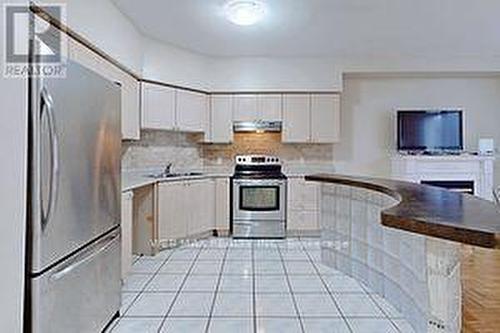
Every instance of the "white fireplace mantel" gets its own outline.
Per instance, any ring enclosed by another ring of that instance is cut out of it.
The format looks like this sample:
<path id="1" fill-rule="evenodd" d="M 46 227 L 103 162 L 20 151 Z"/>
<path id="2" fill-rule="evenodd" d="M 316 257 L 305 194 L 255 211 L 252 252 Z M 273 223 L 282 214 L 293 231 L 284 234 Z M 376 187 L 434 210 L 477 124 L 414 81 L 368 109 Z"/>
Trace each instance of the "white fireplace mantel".
<path id="1" fill-rule="evenodd" d="M 402 180 L 420 183 L 422 181 L 474 181 L 474 194 L 488 200 L 493 200 L 492 189 L 493 191 L 494 162 L 495 158 L 492 156 L 480 156 L 467 154 L 459 155 L 434 156 L 422 155 L 406 155 L 398 154 L 391 157 L 392 174 L 392 178 Z"/>

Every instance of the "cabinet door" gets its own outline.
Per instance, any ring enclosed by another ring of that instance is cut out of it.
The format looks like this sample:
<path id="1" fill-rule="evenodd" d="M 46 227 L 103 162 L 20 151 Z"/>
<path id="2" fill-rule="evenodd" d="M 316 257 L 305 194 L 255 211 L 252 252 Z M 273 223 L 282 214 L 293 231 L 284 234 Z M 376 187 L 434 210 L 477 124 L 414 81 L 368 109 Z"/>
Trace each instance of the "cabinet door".
<path id="1" fill-rule="evenodd" d="M 200 203 L 201 211 L 200 215 L 201 217 L 201 223 L 200 228 L 201 232 L 205 232 L 210 231 L 215 229 L 215 192 L 214 181 L 211 179 L 206 179 L 202 181 L 201 188 L 201 199 Z"/>
<path id="2" fill-rule="evenodd" d="M 176 95 L 175 89 L 159 85 L 148 83 L 142 83 L 142 128 L 172 130 L 175 126 L 175 117 Z"/>
<path id="3" fill-rule="evenodd" d="M 288 204 L 289 210 L 295 209 L 296 210 L 303 210 L 305 205 L 306 204 L 302 201 L 304 197 L 304 188 L 302 180 L 299 178 L 288 178 Z"/>
<path id="4" fill-rule="evenodd" d="M 180 239 L 187 237 L 187 231 L 189 206 L 186 204 L 188 199 L 189 199 L 186 194 L 186 185 L 182 182 L 167 182 L 159 184 L 158 197 L 158 233 L 159 241 L 163 244 Z"/>
<path id="5" fill-rule="evenodd" d="M 283 97 L 283 142 L 290 143 L 302 143 L 310 141 L 310 96 L 306 94 L 285 94 Z"/>
<path id="6" fill-rule="evenodd" d="M 314 183 L 307 182 L 302 178 L 290 178 L 288 181 L 288 194 L 290 206 L 290 209 L 305 210 L 318 210 L 319 192 L 319 186 Z"/>
<path id="7" fill-rule="evenodd" d="M 317 143 L 331 143 L 338 142 L 340 138 L 340 96 L 336 94 L 320 94 L 320 95 L 311 95 L 311 141 Z"/>
<path id="8" fill-rule="evenodd" d="M 263 120 L 270 121 L 280 121 L 282 118 L 282 96 L 278 94 L 262 94 L 258 96 L 257 100 L 258 110 L 258 117 Z"/>
<path id="9" fill-rule="evenodd" d="M 200 93 L 183 90 L 177 90 L 177 102 L 176 106 L 177 124 L 178 129 L 182 131 L 195 132 L 204 132 L 206 129 L 208 110 L 208 95 Z"/>
<path id="10" fill-rule="evenodd" d="M 205 184 L 203 180 L 192 180 L 186 182 L 186 200 L 190 203 L 188 210 L 189 217 L 188 222 L 188 236 L 197 235 L 205 231 L 203 228 L 204 224 L 204 219 L 208 218 L 204 215 L 206 200 L 204 186 Z"/>
<path id="11" fill-rule="evenodd" d="M 210 110 L 210 133 L 208 137 L 208 142 L 217 143 L 231 143 L 233 140 L 232 119 L 233 109 L 233 97 L 230 95 L 212 95 L 210 98 L 211 103 Z"/>
<path id="12" fill-rule="evenodd" d="M 154 255 L 157 249 L 158 231 L 158 218 L 157 201 L 159 190 L 159 185 L 153 184 L 134 189 L 133 208 L 133 235 L 132 242 L 134 254 L 143 255 Z"/>
<path id="13" fill-rule="evenodd" d="M 319 214 L 319 186 L 314 183 L 309 183 L 304 180 L 304 178 L 289 178 L 288 183 L 288 224 L 287 228 L 290 230 L 318 230 Z"/>
<path id="14" fill-rule="evenodd" d="M 132 264 L 132 240 L 133 218 L 133 191 L 129 191 L 122 194 L 121 217 L 121 224 L 122 246 L 122 279 L 125 279 L 130 271 Z"/>
<path id="15" fill-rule="evenodd" d="M 259 119 L 257 103 L 257 95 L 249 94 L 242 95 L 234 95 L 234 114 L 233 121 L 254 121 Z"/>
<path id="16" fill-rule="evenodd" d="M 128 139 L 139 140 L 140 138 L 140 84 L 135 78 L 125 73 L 121 75 L 122 93 L 122 135 L 123 139 Z"/>
<path id="17" fill-rule="evenodd" d="M 315 231 L 319 230 L 319 213 L 316 211 L 305 211 L 291 210 L 289 214 L 288 213 L 287 228 L 288 230 L 301 231 Z"/>
<path id="18" fill-rule="evenodd" d="M 220 230 L 229 230 L 230 226 L 230 192 L 229 187 L 230 187 L 228 178 L 217 178 L 215 181 L 215 229 Z"/>

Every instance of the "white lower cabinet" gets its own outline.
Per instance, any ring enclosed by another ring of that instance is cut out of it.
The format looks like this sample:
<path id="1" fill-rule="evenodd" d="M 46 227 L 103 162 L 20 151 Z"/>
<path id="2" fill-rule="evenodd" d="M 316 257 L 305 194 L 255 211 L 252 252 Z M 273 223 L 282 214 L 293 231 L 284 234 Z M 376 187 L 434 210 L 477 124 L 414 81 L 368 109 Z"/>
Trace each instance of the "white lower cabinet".
<path id="1" fill-rule="evenodd" d="M 166 182 L 158 184 L 158 219 L 157 223 L 158 229 L 158 240 L 161 247 L 168 247 L 168 244 L 178 239 L 186 238 L 188 229 L 189 211 L 188 207 L 185 203 L 185 200 L 188 199 L 186 191 L 186 186 L 184 182 Z"/>
<path id="2" fill-rule="evenodd" d="M 189 207 L 188 210 L 190 214 L 188 222 L 188 236 L 192 236 L 201 234 L 214 229 L 215 228 L 214 217 L 215 202 L 214 199 L 214 183 L 212 179 L 205 179 L 201 180 L 195 180 L 186 182 L 186 203 Z"/>
<path id="3" fill-rule="evenodd" d="M 122 193 L 121 212 L 121 226 L 122 248 L 122 279 L 125 279 L 130 271 L 132 264 L 132 240 L 133 218 L 133 191 L 129 191 Z"/>
<path id="4" fill-rule="evenodd" d="M 161 248 L 175 245 L 177 241 L 181 240 L 205 233 L 215 229 L 215 214 L 214 183 L 213 179 L 200 179 L 196 180 L 176 181 L 160 183 L 158 190 L 158 216 L 157 220 L 158 232 L 158 240 Z"/>
<path id="5" fill-rule="evenodd" d="M 215 228 L 217 231 L 228 232 L 230 228 L 230 183 L 228 178 L 216 178 L 215 181 Z"/>
<path id="6" fill-rule="evenodd" d="M 293 209 L 289 211 L 288 218 L 288 230 L 294 232 L 311 231 L 315 231 L 319 230 L 319 223 L 318 225 L 319 216 L 318 211 L 301 211 Z"/>
<path id="7" fill-rule="evenodd" d="M 302 176 L 297 178 L 288 178 L 288 200 L 287 227 L 288 231 L 296 232 L 307 231 L 319 231 L 319 186 L 318 184 L 306 182 Z"/>

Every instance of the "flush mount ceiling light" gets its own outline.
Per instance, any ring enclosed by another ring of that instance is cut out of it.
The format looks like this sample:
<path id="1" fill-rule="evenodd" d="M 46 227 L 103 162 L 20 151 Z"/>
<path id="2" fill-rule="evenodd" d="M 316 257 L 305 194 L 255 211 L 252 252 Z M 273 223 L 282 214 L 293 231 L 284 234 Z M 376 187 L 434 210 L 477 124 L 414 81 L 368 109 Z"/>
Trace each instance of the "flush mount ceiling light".
<path id="1" fill-rule="evenodd" d="M 246 26 L 252 25 L 258 22 L 263 18 L 266 13 L 266 9 L 263 3 L 259 1 L 245 0 L 235 0 L 227 2 L 224 8 L 227 19 L 233 23 L 237 25 Z"/>

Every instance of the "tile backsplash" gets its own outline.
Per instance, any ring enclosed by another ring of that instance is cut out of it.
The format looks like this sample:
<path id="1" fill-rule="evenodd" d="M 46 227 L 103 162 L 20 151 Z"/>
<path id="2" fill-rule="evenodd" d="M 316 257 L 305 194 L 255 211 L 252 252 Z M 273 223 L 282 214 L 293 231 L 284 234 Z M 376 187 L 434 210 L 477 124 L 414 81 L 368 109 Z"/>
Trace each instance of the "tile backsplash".
<path id="1" fill-rule="evenodd" d="M 285 164 L 328 164 L 333 163 L 333 144 L 285 144 L 281 142 L 281 133 L 235 133 L 233 144 L 201 144 L 204 134 L 199 134 L 154 130 L 142 130 L 140 141 L 124 141 L 122 147 L 122 169 L 158 168 L 172 161 L 176 170 L 196 169 L 204 167 L 223 166 L 231 166 L 235 155 L 242 154 L 266 154 L 279 156 Z"/>
<path id="2" fill-rule="evenodd" d="M 333 145 L 329 144 L 285 144 L 281 142 L 281 133 L 235 133 L 233 143 L 229 145 L 222 145 L 216 144 L 204 145 L 202 150 L 204 165 L 209 166 L 223 164 L 231 164 L 235 155 L 242 154 L 261 154 L 276 155 L 280 157 L 284 163 L 292 164 L 315 163 L 333 163 Z"/>
<path id="3" fill-rule="evenodd" d="M 132 169 L 153 168 L 161 167 L 168 163 L 173 163 L 175 169 L 180 170 L 202 168 L 201 150 L 203 148 L 197 143 L 202 140 L 203 134 L 195 133 L 184 133 L 171 131 L 155 130 L 141 130 L 141 141 L 124 141 L 122 144 L 122 169 L 128 170 Z"/>

